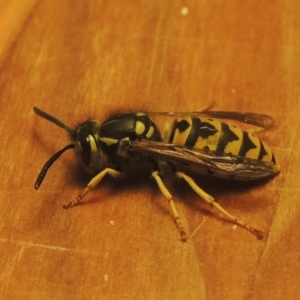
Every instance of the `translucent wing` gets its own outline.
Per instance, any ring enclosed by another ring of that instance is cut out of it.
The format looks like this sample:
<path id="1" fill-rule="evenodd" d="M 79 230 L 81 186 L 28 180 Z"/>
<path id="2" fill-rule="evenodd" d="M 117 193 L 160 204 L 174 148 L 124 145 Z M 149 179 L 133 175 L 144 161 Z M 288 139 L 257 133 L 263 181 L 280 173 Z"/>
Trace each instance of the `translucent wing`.
<path id="1" fill-rule="evenodd" d="M 261 127 L 266 129 L 269 130 L 275 127 L 276 123 L 273 118 L 267 115 L 258 113 L 244 112 L 246 113 L 238 112 L 214 111 L 210 111 L 212 112 L 205 112 L 205 115 L 216 118 L 229 119 L 234 120 L 253 125 Z"/>
<path id="2" fill-rule="evenodd" d="M 203 151 L 196 149 L 191 150 L 186 148 L 170 144 L 148 140 L 142 140 L 124 144 L 124 145 L 129 151 L 137 152 L 160 160 L 173 162 L 175 163 L 179 163 L 193 167 L 193 169 L 198 168 L 208 172 L 209 174 L 213 174 L 218 177 L 224 177 L 233 178 L 239 180 L 254 180 L 274 175 L 280 170 L 277 164 L 252 159 L 224 154 L 220 155 L 213 152 L 207 153 Z"/>
<path id="3" fill-rule="evenodd" d="M 154 116 L 159 115 L 157 116 L 176 117 L 187 117 L 185 116 L 194 117 L 207 117 L 232 120 L 261 127 L 269 130 L 275 127 L 276 123 L 273 118 L 269 116 L 264 114 L 247 112 L 221 111 L 197 111 L 195 112 L 146 112 L 149 116 Z"/>

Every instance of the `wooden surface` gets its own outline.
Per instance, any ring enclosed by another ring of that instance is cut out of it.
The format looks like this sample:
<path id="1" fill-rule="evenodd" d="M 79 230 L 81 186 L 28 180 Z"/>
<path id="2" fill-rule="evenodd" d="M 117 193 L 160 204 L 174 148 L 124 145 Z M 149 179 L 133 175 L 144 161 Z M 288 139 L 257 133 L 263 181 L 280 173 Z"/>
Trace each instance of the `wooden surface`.
<path id="1" fill-rule="evenodd" d="M 1 21 L 0 122 L 1 141 L 0 156 L 0 268 L 0 299 L 299 299 L 300 234 L 298 223 L 300 216 L 299 191 L 300 147 L 300 95 L 300 2 L 296 0 L 260 1 L 215 1 L 159 1 L 76 1 L 66 0 L 22 1 L 22 6 L 0 0 Z M 35 105 L 54 115 L 71 126 L 91 115 L 103 121 L 112 111 L 129 108 L 162 111 L 192 111 L 213 100 L 217 102 L 216 109 L 267 113 L 277 119 L 277 130 L 260 134 L 261 138 L 271 145 L 281 167 L 280 176 L 262 183 L 238 183 L 199 177 L 196 181 L 229 211 L 267 233 L 265 240 L 259 241 L 247 231 L 237 227 L 206 204 L 182 183 L 168 181 L 187 232 L 195 235 L 186 243 L 181 243 L 168 204 L 151 180 L 136 184 L 119 184 L 108 178 L 87 197 L 82 205 L 69 210 L 62 210 L 62 204 L 77 195 L 89 180 L 71 151 L 56 162 L 39 191 L 34 190 L 34 182 L 42 166 L 51 155 L 69 142 L 64 131 L 34 114 L 31 108 Z"/>

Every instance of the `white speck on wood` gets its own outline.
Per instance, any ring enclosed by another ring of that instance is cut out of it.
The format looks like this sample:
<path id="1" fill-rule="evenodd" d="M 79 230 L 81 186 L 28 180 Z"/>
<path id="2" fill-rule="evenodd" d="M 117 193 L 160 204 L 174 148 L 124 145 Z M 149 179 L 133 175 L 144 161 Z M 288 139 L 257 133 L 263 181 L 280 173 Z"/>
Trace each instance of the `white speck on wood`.
<path id="1" fill-rule="evenodd" d="M 181 8 L 180 13 L 183 17 L 184 16 L 188 15 L 189 11 L 188 7 L 185 7 L 185 6 Z"/>

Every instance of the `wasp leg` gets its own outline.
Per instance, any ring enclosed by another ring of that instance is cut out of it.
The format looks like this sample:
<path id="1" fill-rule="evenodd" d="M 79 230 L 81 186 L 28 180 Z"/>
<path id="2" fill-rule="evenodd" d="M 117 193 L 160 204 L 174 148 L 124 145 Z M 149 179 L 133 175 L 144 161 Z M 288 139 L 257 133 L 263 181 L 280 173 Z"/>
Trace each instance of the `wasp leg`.
<path id="1" fill-rule="evenodd" d="M 254 134 L 266 131 L 266 128 L 249 128 L 251 129 L 247 129 L 247 131 L 253 134 Z"/>
<path id="2" fill-rule="evenodd" d="M 217 203 L 215 202 L 213 197 L 212 196 L 208 194 L 199 187 L 191 177 L 182 172 L 178 171 L 174 172 L 178 178 L 181 178 L 185 180 L 189 185 L 198 195 L 212 206 L 219 210 L 221 212 L 229 218 L 255 235 L 258 239 L 263 239 L 264 235 L 264 233 L 263 232 L 259 230 L 254 228 L 242 220 L 232 215 L 221 206 Z"/>
<path id="3" fill-rule="evenodd" d="M 200 108 L 200 109 L 196 111 L 198 112 L 202 112 L 207 111 L 215 105 L 215 104 L 214 100 L 213 102 L 208 103 Z"/>
<path id="4" fill-rule="evenodd" d="M 169 204 L 171 207 L 173 214 L 174 215 L 176 224 L 181 237 L 181 240 L 185 242 L 187 241 L 187 236 L 186 234 L 179 215 L 174 202 L 172 196 L 164 184 L 160 176 L 158 171 L 154 171 L 151 175 L 155 180 L 161 192 L 168 200 Z"/>
<path id="5" fill-rule="evenodd" d="M 114 178 L 119 178 L 121 173 L 115 170 L 110 168 L 107 168 L 105 169 L 92 178 L 83 191 L 74 199 L 64 204 L 63 207 L 67 209 L 68 208 L 74 206 L 80 202 L 85 196 L 89 191 L 91 189 L 95 187 L 101 182 L 105 175 L 107 175 L 107 174 L 113 177 Z"/>

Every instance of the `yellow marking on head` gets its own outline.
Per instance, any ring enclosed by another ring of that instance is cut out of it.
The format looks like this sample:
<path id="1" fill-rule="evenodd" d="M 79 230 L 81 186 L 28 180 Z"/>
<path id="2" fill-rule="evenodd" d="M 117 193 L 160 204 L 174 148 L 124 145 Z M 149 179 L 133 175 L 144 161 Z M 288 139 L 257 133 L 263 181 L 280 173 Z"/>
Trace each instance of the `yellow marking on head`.
<path id="1" fill-rule="evenodd" d="M 96 142 L 93 136 L 91 135 L 89 135 L 89 139 L 91 151 L 90 160 L 88 165 L 85 165 L 85 168 L 87 172 L 93 175 L 94 174 L 99 164 L 100 154 L 99 154 Z"/>
<path id="2" fill-rule="evenodd" d="M 136 116 L 145 116 L 147 114 L 140 112 L 138 112 L 137 111 Z"/>
<path id="3" fill-rule="evenodd" d="M 143 122 L 139 121 L 137 121 L 135 125 L 135 131 L 138 136 L 142 135 L 145 131 L 145 124 Z"/>
<path id="4" fill-rule="evenodd" d="M 100 138 L 100 141 L 104 143 L 108 146 L 115 144 L 116 144 L 120 141 L 117 139 L 115 139 L 103 137 L 104 138 Z"/>

